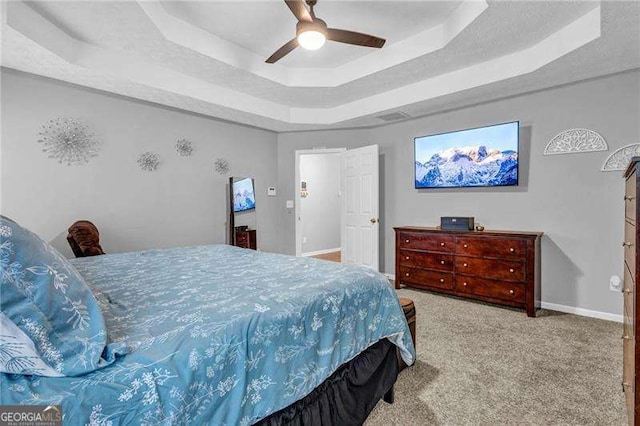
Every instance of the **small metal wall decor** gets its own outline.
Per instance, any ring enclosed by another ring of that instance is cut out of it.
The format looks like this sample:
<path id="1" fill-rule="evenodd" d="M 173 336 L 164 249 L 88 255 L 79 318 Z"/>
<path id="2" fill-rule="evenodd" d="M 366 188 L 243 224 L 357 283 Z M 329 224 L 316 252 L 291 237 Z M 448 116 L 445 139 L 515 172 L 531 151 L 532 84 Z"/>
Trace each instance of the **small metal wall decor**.
<path id="1" fill-rule="evenodd" d="M 149 172 L 154 171 L 158 169 L 160 163 L 160 159 L 158 155 L 152 152 L 143 152 L 138 158 L 137 162 L 139 166 L 143 171 L 147 171 Z"/>
<path id="2" fill-rule="evenodd" d="M 38 142 L 43 145 L 42 151 L 47 154 L 49 158 L 56 159 L 59 163 L 68 165 L 82 165 L 88 163 L 89 159 L 97 156 L 100 148 L 99 143 L 94 133 L 90 131 L 89 127 L 78 119 L 69 117 L 60 117 L 49 121 L 43 125 L 38 135 L 39 137 Z"/>
<path id="3" fill-rule="evenodd" d="M 544 155 L 567 154 L 602 151 L 606 151 L 609 149 L 607 143 L 601 135 L 592 130 L 580 128 L 574 128 L 562 132 L 554 137 L 546 146 L 544 151 Z"/>
<path id="4" fill-rule="evenodd" d="M 601 171 L 621 171 L 626 169 L 629 164 L 632 157 L 636 156 L 640 156 L 640 143 L 634 143 L 622 147 L 613 152 L 611 155 L 609 155 L 603 164 Z"/>
<path id="5" fill-rule="evenodd" d="M 218 174 L 223 175 L 228 175 L 230 168 L 228 161 L 222 158 L 219 158 L 215 160 L 214 165 L 214 169 Z"/>
<path id="6" fill-rule="evenodd" d="M 181 156 L 186 157 L 191 156 L 194 150 L 192 142 L 191 142 L 186 139 L 180 139 L 178 140 L 177 140 L 175 145 L 178 155 Z"/>

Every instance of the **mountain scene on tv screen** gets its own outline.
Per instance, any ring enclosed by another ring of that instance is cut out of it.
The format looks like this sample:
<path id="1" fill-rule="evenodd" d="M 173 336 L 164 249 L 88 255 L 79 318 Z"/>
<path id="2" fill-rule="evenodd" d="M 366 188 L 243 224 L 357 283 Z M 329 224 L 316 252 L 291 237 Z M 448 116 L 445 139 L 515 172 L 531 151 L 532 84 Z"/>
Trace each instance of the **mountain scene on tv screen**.
<path id="1" fill-rule="evenodd" d="M 415 165 L 416 171 L 415 175 L 416 187 L 449 187 L 472 186 L 499 186 L 516 185 L 518 181 L 518 155 L 516 151 L 508 150 L 503 151 L 482 145 L 472 146 L 449 148 L 436 153 L 427 161 L 423 163 L 416 161 Z"/>

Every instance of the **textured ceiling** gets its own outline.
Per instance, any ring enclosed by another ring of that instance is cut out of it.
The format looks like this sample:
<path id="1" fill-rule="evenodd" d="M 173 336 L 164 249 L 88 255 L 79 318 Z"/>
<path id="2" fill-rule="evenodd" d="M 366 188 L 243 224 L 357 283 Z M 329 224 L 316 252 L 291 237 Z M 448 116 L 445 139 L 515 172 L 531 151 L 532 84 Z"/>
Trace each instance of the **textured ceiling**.
<path id="1" fill-rule="evenodd" d="M 629 69 L 640 67 L 640 2 L 493 2 L 441 48 L 371 73 L 336 87 L 290 87 L 254 73 L 250 67 L 235 66 L 192 48 L 169 41 L 137 2 L 33 2 L 6 10 L 3 18 L 2 65 L 8 67 L 228 120 L 279 131 L 378 125 L 384 123 L 375 117 L 389 111 L 401 110 L 415 116 Z M 261 2 L 180 2 L 162 3 L 166 12 L 199 29 L 259 55 L 282 43 L 281 38 L 296 22 L 282 1 Z M 316 12 L 332 26 L 365 31 L 387 37 L 391 48 L 395 42 L 397 47 L 421 32 L 441 26 L 465 6 L 459 2 L 427 2 L 373 1 L 339 2 L 320 0 Z M 304 67 L 323 69 L 326 74 L 339 74 L 344 67 L 380 53 L 362 53 L 369 50 L 346 45 L 346 49 L 321 49 L 323 56 L 305 57 L 315 52 L 305 52 L 280 65 L 284 73 Z M 543 57 L 550 47 L 567 44 L 565 40 L 576 40 L 579 35 L 585 39 L 547 58 Z M 536 54 L 542 57 L 528 68 L 519 69 L 517 58 L 532 59 Z M 43 22 L 52 23 L 64 36 L 42 30 Z M 269 20 L 266 26 L 256 29 L 262 19 Z M 69 39 L 75 48 L 61 48 Z M 407 49 L 397 49 L 389 52 L 404 54 Z M 457 75 L 472 76 L 458 82 Z M 57 45 L 51 41 L 60 36 Z"/>
<path id="2" fill-rule="evenodd" d="M 284 2 L 250 2 L 240 6 L 235 2 L 210 2 L 172 1 L 162 3 L 168 12 L 181 19 L 240 46 L 244 47 L 266 58 L 286 42 L 294 38 L 296 20 Z M 399 7 L 398 2 L 388 1 L 326 1 L 320 0 L 315 7 L 315 12 L 318 17 L 326 21 L 329 27 L 357 31 L 375 35 L 386 39 L 389 45 L 437 25 L 443 21 L 460 5 L 462 1 L 405 2 Z M 310 67 L 331 68 L 339 66 L 371 53 L 371 49 L 336 43 L 328 43 L 326 47 L 317 52 L 313 52 L 297 49 L 281 61 L 283 65 L 294 67 Z"/>

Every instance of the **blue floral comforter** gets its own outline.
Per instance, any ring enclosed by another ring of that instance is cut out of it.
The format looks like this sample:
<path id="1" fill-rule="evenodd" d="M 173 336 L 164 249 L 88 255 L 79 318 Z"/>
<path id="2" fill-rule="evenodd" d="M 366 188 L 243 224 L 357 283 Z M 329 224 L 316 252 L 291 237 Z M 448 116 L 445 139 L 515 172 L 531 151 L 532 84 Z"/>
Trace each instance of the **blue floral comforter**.
<path id="1" fill-rule="evenodd" d="M 369 269 L 313 259 L 263 253 L 223 245 L 126 253 L 77 259 L 72 262 L 96 294 L 107 324 L 108 342 L 104 357 L 114 361 L 106 367 L 82 376 L 53 378 L 2 374 L 1 404 L 62 404 L 65 422 L 72 424 L 206 424 L 223 425 L 250 424 L 304 397 L 343 364 L 382 338 L 388 338 L 400 348 L 403 359 L 410 364 L 415 354 L 407 324 L 395 293 L 384 276 Z"/>

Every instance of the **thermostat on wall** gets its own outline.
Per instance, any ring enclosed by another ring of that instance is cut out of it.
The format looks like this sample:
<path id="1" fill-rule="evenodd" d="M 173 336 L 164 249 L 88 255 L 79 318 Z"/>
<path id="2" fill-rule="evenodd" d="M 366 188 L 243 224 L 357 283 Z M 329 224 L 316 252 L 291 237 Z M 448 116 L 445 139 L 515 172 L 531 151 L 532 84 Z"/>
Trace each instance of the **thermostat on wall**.
<path id="1" fill-rule="evenodd" d="M 274 187 L 268 187 L 267 190 L 267 196 L 276 196 L 276 188 Z"/>

